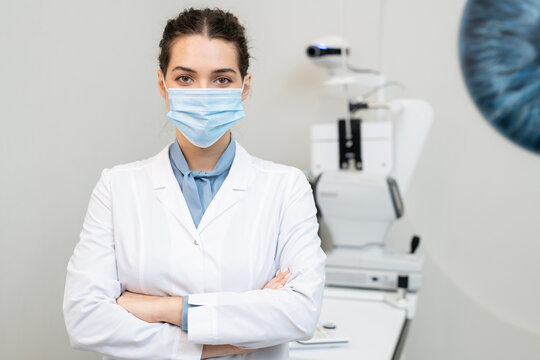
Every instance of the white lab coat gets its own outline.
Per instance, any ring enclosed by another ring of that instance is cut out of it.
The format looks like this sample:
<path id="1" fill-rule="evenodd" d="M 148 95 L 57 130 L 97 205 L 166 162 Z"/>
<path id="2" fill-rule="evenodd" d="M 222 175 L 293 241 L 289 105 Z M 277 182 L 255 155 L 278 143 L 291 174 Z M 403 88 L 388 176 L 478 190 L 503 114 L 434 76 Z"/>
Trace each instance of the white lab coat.
<path id="1" fill-rule="evenodd" d="M 200 359 L 203 344 L 232 344 L 240 347 L 261 349 L 250 353 L 226 358 L 269 360 L 288 359 L 288 341 L 311 338 L 318 320 L 323 296 L 325 255 L 320 247 L 316 210 L 310 186 L 301 170 L 252 157 L 237 142 L 235 157 L 229 173 L 196 228 L 169 162 L 168 149 L 172 142 L 158 154 L 148 159 L 104 169 L 91 195 L 79 241 L 68 264 L 63 307 L 66 327 L 72 346 L 101 353 L 107 357 L 122 359 Z M 114 301 L 125 291 L 164 296 L 189 296 L 189 303 L 203 306 L 189 308 L 188 333 L 169 323 L 147 323 L 129 313 Z M 289 267 L 292 274 L 287 284 L 279 290 L 261 289 L 278 271 Z"/>

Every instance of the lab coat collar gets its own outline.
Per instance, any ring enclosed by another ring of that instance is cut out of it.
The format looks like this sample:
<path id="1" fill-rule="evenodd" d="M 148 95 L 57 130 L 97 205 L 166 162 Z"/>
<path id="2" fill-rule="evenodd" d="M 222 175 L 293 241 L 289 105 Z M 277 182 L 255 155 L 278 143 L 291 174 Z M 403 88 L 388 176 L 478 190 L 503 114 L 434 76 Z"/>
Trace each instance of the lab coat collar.
<path id="1" fill-rule="evenodd" d="M 154 189 L 162 188 L 172 184 L 177 184 L 169 159 L 169 147 L 175 142 L 172 141 L 152 159 L 152 181 Z M 250 161 L 250 155 L 234 138 L 236 149 L 235 156 L 227 177 L 230 178 L 230 183 L 233 189 L 238 190 L 244 190 L 247 188 L 248 176 L 248 172 L 247 172 Z"/>
<path id="2" fill-rule="evenodd" d="M 175 177 L 169 159 L 169 148 L 174 142 L 170 142 L 165 148 L 152 159 L 152 178 L 153 188 L 157 191 L 157 195 L 159 199 L 165 206 L 192 235 L 196 239 L 200 240 L 199 235 L 209 223 L 236 203 L 241 197 L 241 195 L 247 188 L 249 178 L 250 160 L 250 156 L 245 149 L 236 142 L 236 151 L 235 156 L 227 177 L 214 197 L 202 217 L 198 227 L 196 228 L 181 190 Z"/>

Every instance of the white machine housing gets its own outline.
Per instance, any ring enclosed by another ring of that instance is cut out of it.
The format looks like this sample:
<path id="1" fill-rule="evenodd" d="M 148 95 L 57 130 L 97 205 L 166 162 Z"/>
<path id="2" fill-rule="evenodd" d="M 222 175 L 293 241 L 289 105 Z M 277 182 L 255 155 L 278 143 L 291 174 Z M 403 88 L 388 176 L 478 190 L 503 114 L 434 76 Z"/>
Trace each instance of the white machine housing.
<path id="1" fill-rule="evenodd" d="M 406 193 L 413 172 L 433 119 L 433 110 L 428 102 L 418 99 L 400 99 L 392 102 L 392 106 L 399 114 L 398 119 L 394 121 L 387 120 L 383 121 L 362 121 L 361 126 L 361 149 L 363 161 L 363 173 L 382 174 L 390 176 L 396 180 L 401 194 Z M 339 170 L 339 155 L 338 132 L 336 123 L 314 124 L 311 129 L 311 173 L 314 178 L 323 172 Z"/>
<path id="2" fill-rule="evenodd" d="M 395 290 L 398 286 L 397 280 L 399 275 L 406 274 L 409 278 L 408 291 L 417 291 L 422 287 L 422 258 L 414 254 L 407 254 L 390 251 L 383 246 L 392 225 L 404 212 L 403 204 L 396 181 L 382 174 L 371 174 L 360 171 L 338 171 L 323 172 L 316 183 L 315 194 L 317 203 L 326 224 L 335 247 L 328 255 L 326 265 L 326 285 L 346 287 L 373 288 L 388 290 Z"/>
<path id="3" fill-rule="evenodd" d="M 407 100 L 393 101 L 390 107 L 400 115 L 394 123 L 388 120 L 379 122 L 369 121 L 361 122 L 362 170 L 339 170 L 339 144 L 337 124 L 315 124 L 312 129 L 312 175 L 318 179 L 315 184 L 315 196 L 322 218 L 327 226 L 335 248 L 328 254 L 326 270 L 326 285 L 371 288 L 386 290 L 396 290 L 398 275 L 408 275 L 408 291 L 417 291 L 421 287 L 423 260 L 419 255 L 394 252 L 384 247 L 391 226 L 405 212 L 401 196 L 406 191 L 432 121 L 433 113 L 431 106 L 423 100 Z"/>
<path id="4" fill-rule="evenodd" d="M 363 172 L 371 174 L 388 174 L 393 166 L 393 124 L 389 121 L 381 122 L 367 121 L 361 123 L 361 152 L 363 156 Z M 339 170 L 339 148 L 338 143 L 339 139 L 337 123 L 324 123 L 322 124 L 316 124 L 311 127 L 311 172 L 314 177 L 318 176 L 324 171 L 335 171 Z"/>
<path id="5" fill-rule="evenodd" d="M 323 173 L 316 185 L 316 200 L 321 210 L 321 214 L 329 228 L 334 245 L 357 248 L 367 245 L 384 245 L 384 240 L 392 224 L 403 212 L 403 205 L 396 184 L 384 174 L 372 174 L 361 171 L 329 171 Z"/>

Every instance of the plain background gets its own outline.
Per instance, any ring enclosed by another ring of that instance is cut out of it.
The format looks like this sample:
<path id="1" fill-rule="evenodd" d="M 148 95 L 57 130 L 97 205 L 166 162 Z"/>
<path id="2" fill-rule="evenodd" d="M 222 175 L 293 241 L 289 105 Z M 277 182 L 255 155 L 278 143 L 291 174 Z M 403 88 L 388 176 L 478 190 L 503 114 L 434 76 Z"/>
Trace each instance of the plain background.
<path id="1" fill-rule="evenodd" d="M 187 6 L 218 6 L 236 13 L 248 30 L 252 55 L 253 90 L 246 104 L 247 116 L 233 130 L 235 137 L 252 155 L 306 169 L 309 165 L 309 128 L 312 123 L 334 121 L 341 113 L 338 99 L 327 94 L 321 84 L 327 76 L 324 69 L 315 67 L 305 56 L 306 45 L 321 35 L 342 34 L 352 43 L 352 62 L 361 67 L 377 66 L 379 44 L 377 38 L 380 2 L 344 0 L 341 11 L 338 1 L 303 0 L 186 2 L 182 1 L 73 1 L 3 0 L 0 4 L 0 142 L 2 171 L 0 209 L 0 359 L 97 359 L 98 355 L 71 350 L 63 323 L 62 300 L 66 266 L 78 238 L 90 194 L 103 168 L 152 156 L 174 139 L 173 127 L 167 122 L 165 105 L 157 90 L 157 65 L 158 45 L 165 22 Z M 540 352 L 540 260 L 540 157 L 509 142 L 484 120 L 469 97 L 460 72 L 457 49 L 459 24 L 465 0 L 388 0 L 386 7 L 383 36 L 383 70 L 390 78 L 407 84 L 410 96 L 426 98 L 435 108 L 435 121 L 406 198 L 407 215 L 397 226 L 390 240 L 394 246 L 405 248 L 413 230 L 423 236 L 422 250 L 426 257 L 425 281 L 416 318 L 413 322 L 407 346 L 407 359 L 513 359 L 537 357 Z"/>

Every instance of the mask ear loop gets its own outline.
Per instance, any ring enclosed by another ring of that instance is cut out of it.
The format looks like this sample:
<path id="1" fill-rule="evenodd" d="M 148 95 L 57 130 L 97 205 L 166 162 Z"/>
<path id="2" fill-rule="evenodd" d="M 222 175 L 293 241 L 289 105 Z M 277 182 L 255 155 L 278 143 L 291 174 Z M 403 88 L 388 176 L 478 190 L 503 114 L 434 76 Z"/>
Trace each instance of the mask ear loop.
<path id="1" fill-rule="evenodd" d="M 243 85 L 242 86 L 240 94 L 241 93 L 242 96 L 244 89 L 245 85 L 245 81 L 246 77 L 244 75 L 243 81 Z"/>
<path id="2" fill-rule="evenodd" d="M 166 85 L 164 80 L 164 76 L 162 72 L 162 81 L 166 91 L 168 94 L 168 89 Z"/>

